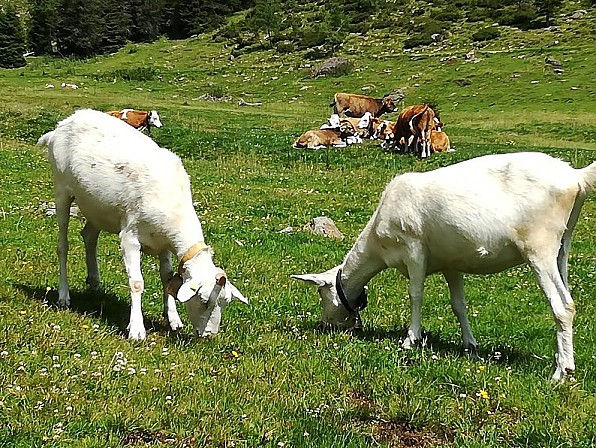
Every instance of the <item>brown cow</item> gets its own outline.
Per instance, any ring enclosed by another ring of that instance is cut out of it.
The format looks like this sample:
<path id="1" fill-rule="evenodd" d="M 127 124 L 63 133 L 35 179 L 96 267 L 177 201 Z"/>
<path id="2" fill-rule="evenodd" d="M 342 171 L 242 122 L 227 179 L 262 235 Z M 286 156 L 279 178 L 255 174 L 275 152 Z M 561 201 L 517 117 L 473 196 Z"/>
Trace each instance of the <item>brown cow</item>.
<path id="1" fill-rule="evenodd" d="M 351 124 L 346 122 L 341 122 L 338 128 L 330 129 L 332 128 L 309 130 L 305 132 L 294 142 L 293 147 L 298 148 L 319 149 L 331 147 L 346 147 L 348 144 L 359 143 L 363 140 L 355 135 L 355 131 Z"/>
<path id="2" fill-rule="evenodd" d="M 163 127 L 158 114 L 155 110 L 149 111 L 142 111 L 131 109 L 124 109 L 120 111 L 108 111 L 106 113 L 122 120 L 134 127 L 142 131 L 147 129 L 149 133 L 152 126 L 158 128 Z"/>
<path id="3" fill-rule="evenodd" d="M 430 131 L 435 129 L 438 125 L 442 124 L 436 118 L 434 111 L 426 104 L 406 107 L 400 112 L 394 128 L 394 145 L 401 146 L 403 142 L 405 152 L 409 152 L 412 144 L 421 158 L 429 157 L 431 153 L 430 142 Z M 419 145 L 421 147 L 418 151 Z"/>
<path id="4" fill-rule="evenodd" d="M 377 99 L 362 95 L 343 93 L 335 93 L 333 102 L 329 106 L 334 108 L 334 113 L 339 115 L 344 114 L 349 117 L 353 117 L 358 118 L 363 117 L 366 112 L 370 112 L 373 117 L 378 117 L 383 114 L 395 111 L 397 107 L 391 97 L 387 95 L 380 99 Z"/>
<path id="5" fill-rule="evenodd" d="M 455 151 L 451 148 L 449 138 L 446 133 L 441 131 L 435 130 L 430 130 L 430 144 L 432 152 L 451 152 Z"/>

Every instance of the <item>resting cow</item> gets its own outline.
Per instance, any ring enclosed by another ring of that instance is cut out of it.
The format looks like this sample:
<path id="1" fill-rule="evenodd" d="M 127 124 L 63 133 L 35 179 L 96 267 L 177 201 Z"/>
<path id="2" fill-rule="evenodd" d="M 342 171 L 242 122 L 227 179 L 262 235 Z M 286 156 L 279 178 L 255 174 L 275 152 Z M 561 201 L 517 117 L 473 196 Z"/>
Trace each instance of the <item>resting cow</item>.
<path id="1" fill-rule="evenodd" d="M 452 152 L 455 150 L 451 148 L 449 138 L 445 132 L 436 130 L 430 130 L 430 146 L 432 152 Z"/>

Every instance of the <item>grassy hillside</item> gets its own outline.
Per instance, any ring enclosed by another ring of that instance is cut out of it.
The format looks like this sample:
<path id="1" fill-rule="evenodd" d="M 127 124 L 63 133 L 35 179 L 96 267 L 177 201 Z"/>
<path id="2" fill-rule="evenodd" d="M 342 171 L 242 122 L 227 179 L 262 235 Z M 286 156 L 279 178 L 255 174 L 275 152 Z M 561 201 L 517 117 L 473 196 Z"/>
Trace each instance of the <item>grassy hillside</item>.
<path id="1" fill-rule="evenodd" d="M 479 25 L 461 23 L 446 42 L 404 53 L 400 29 L 350 36 L 339 54 L 354 61 L 353 73 L 337 78 L 310 78 L 312 64 L 302 53 L 280 55 L 268 50 L 231 58 L 231 49 L 207 36 L 128 47 L 115 54 L 86 61 L 32 58 L 24 69 L 0 71 L 0 220 L 2 262 L 0 278 L 0 446 L 32 447 L 179 446 L 355 447 L 464 446 L 592 446 L 596 443 L 595 316 L 596 201 L 593 195 L 587 201 L 575 234 L 570 263 L 570 286 L 576 302 L 575 343 L 577 369 L 575 380 L 559 386 L 551 384 L 555 326 L 548 306 L 527 268 L 520 267 L 495 276 L 466 278 L 471 325 L 480 346 L 480 360 L 461 354 L 459 327 L 451 313 L 446 286 L 439 275 L 427 279 L 424 309 L 425 347 L 407 351 L 400 347 L 409 318 L 406 280 L 387 270 L 371 281 L 362 337 L 316 332 L 321 307 L 314 291 L 290 279 L 289 274 L 325 270 L 340 262 L 374 210 L 383 187 L 398 172 L 428 170 L 484 154 L 524 150 L 542 150 L 582 167 L 593 160 L 596 148 L 595 40 L 596 17 L 592 9 L 581 21 L 561 21 L 556 31 L 519 31 L 505 27 L 499 40 L 474 45 L 469 37 Z M 80 218 L 71 219 L 69 264 L 73 305 L 69 310 L 57 309 L 56 219 L 46 213 L 53 196 L 50 167 L 34 141 L 80 107 L 158 109 L 165 128 L 152 130 L 152 138 L 181 156 L 191 178 L 198 212 L 218 263 L 250 301 L 249 307 L 233 302 L 226 311 L 219 337 L 197 342 L 184 312 L 180 313 L 187 326 L 175 335 L 162 319 L 156 259 L 143 258 L 146 291 L 143 306 L 149 336 L 145 342 L 127 341 L 128 287 L 116 236 L 100 236 L 100 259 L 105 293 L 97 294 L 86 290 Z M 329 101 L 336 90 L 380 95 L 400 88 L 405 92 L 404 106 L 430 100 L 438 104 L 456 153 L 434 155 L 427 161 L 382 151 L 375 142 L 330 151 L 302 151 L 291 148 L 292 141 L 305 129 L 316 127 L 330 115 Z M 347 238 L 335 242 L 301 231 L 311 218 L 323 214 L 332 218 Z M 561 62 L 563 74 L 557 76 L 545 62 L 547 55 Z M 62 82 L 78 84 L 77 90 L 59 87 Z M 240 98 L 262 106 L 238 106 Z M 474 61 L 465 57 L 474 48 Z"/>

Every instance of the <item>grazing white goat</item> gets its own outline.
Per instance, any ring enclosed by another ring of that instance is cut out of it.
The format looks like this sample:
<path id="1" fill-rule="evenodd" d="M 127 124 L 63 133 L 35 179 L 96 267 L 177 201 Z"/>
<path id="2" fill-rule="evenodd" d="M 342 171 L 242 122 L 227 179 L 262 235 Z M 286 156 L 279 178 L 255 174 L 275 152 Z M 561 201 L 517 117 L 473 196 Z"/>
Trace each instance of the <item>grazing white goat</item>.
<path id="1" fill-rule="evenodd" d="M 596 185 L 596 161 L 584 169 L 574 169 L 564 162 L 541 153 L 514 153 L 480 157 L 425 173 L 408 173 L 395 177 L 386 188 L 373 215 L 341 265 L 323 273 L 299 275 L 293 277 L 316 285 L 323 300 L 322 322 L 341 328 L 350 329 L 360 324 L 359 312 L 366 306 L 365 286 L 374 275 L 388 267 L 396 268 L 409 279 L 412 320 L 403 346 L 409 347 L 421 340 L 421 309 L 425 276 L 441 271 L 448 284 L 452 308 L 459 321 L 465 347 L 475 351 L 477 343 L 472 334 L 466 313 L 463 273 L 482 274 L 496 273 L 523 263 L 529 265 L 549 302 L 556 322 L 557 340 L 556 368 L 552 379 L 560 380 L 575 368 L 572 339 L 572 327 L 575 309 L 567 284 L 567 262 L 573 229 L 586 196 Z"/>
<path id="2" fill-rule="evenodd" d="M 124 262 L 128 276 L 132 300 L 129 328 L 129 339 L 144 339 L 146 335 L 141 308 L 141 295 L 145 287 L 140 267 L 141 251 L 159 256 L 161 280 L 164 286 L 164 317 L 168 318 L 171 328 L 175 330 L 184 326 L 176 309 L 175 298 L 184 303 L 196 332 L 200 337 L 218 333 L 222 310 L 234 297 L 246 303 L 242 294 L 227 280 L 224 272 L 213 264 L 211 248 L 205 244 L 201 224 L 193 207 L 189 178 L 179 158 L 124 122 L 99 111 L 80 110 L 58 124 L 55 130 L 41 136 L 37 145 L 47 145 L 54 178 L 56 213 L 59 229 L 58 252 L 60 266 L 59 305 L 64 306 L 71 304 L 67 278 L 68 226 L 70 205 L 75 200 L 87 222 L 81 233 L 85 244 L 89 286 L 99 288 L 100 276 L 97 261 L 97 240 L 101 230 L 119 234 Z M 171 253 L 175 254 L 179 261 L 177 274 L 173 275 Z"/>

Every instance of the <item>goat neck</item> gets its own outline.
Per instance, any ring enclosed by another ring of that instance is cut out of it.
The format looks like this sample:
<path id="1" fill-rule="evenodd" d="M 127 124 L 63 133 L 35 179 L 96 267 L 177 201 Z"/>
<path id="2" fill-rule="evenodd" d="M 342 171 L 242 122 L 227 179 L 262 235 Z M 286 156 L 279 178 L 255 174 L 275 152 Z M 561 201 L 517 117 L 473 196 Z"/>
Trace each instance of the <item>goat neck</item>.
<path id="1" fill-rule="evenodd" d="M 387 267 L 380 255 L 376 242 L 376 238 L 371 231 L 371 219 L 346 256 L 343 264 L 341 278 L 341 286 L 351 307 L 356 307 L 360 296 L 364 288 L 372 277 Z"/>

